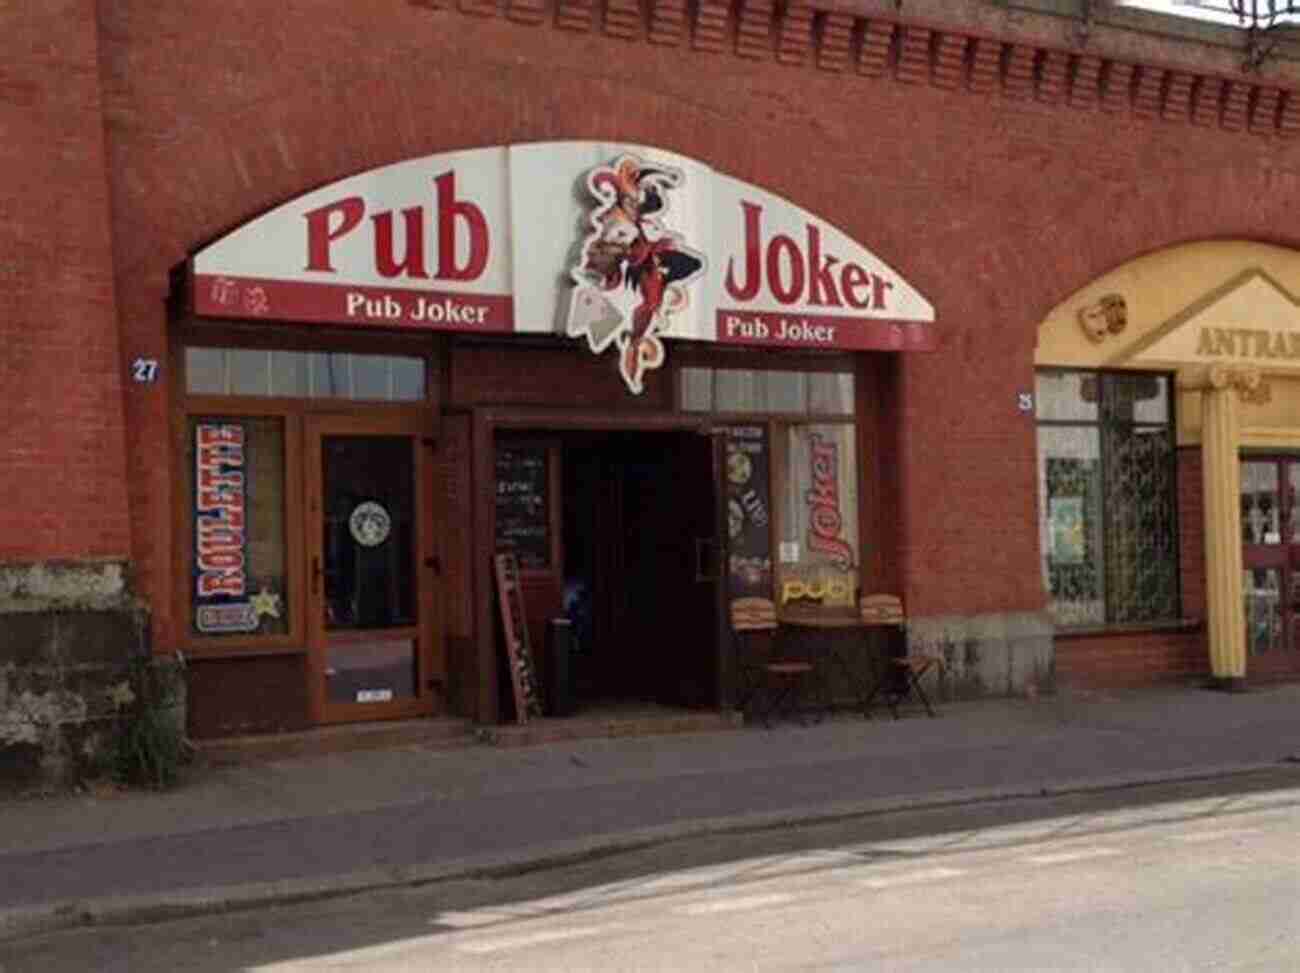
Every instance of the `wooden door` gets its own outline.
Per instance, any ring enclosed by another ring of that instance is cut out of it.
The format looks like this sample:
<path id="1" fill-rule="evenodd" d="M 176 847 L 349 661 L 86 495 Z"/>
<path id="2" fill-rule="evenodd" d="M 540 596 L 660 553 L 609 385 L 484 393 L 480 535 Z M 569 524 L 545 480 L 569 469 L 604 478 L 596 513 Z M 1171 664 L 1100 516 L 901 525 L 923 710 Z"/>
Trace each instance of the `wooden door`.
<path id="1" fill-rule="evenodd" d="M 315 721 L 325 723 L 385 719 L 426 714 L 434 710 L 434 691 L 443 673 L 441 621 L 436 615 L 437 562 L 433 552 L 432 479 L 421 423 L 413 418 L 312 416 L 306 420 L 306 524 L 311 696 Z"/>
<path id="2" fill-rule="evenodd" d="M 1300 672 L 1300 506 L 1297 502 L 1297 492 L 1300 487 L 1300 457 L 1280 456 L 1252 456 L 1241 459 L 1241 505 L 1247 661 L 1247 677 L 1288 677 Z"/>

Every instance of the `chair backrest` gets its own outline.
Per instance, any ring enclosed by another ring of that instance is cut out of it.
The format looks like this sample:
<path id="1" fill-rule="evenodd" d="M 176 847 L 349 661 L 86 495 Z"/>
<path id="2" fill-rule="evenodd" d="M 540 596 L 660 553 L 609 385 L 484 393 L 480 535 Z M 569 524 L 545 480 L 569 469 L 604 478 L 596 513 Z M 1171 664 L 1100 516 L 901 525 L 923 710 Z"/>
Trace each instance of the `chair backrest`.
<path id="1" fill-rule="evenodd" d="M 775 630 L 778 626 L 775 603 L 769 599 L 754 597 L 746 597 L 733 600 L 730 607 L 731 625 L 735 632 Z"/>
<path id="2" fill-rule="evenodd" d="M 883 625 L 903 625 L 905 620 L 901 599 L 896 595 L 880 593 L 861 596 L 859 607 L 861 620 L 866 624 Z"/>

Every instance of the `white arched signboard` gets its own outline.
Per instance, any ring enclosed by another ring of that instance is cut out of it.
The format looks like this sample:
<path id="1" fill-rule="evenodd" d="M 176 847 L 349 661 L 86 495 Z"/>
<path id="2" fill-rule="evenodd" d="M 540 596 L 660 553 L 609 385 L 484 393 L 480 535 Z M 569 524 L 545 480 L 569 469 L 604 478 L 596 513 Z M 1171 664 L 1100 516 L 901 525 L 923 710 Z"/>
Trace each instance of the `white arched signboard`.
<path id="1" fill-rule="evenodd" d="M 586 340 L 595 353 L 615 347 L 620 372 L 631 391 L 640 392 L 643 374 L 664 361 L 663 338 L 797 348 L 923 350 L 935 347 L 933 307 L 889 266 L 837 228 L 769 192 L 723 175 L 697 161 L 652 147 L 592 142 L 548 142 L 438 154 L 374 169 L 305 194 L 244 225 L 196 254 L 192 264 L 195 312 L 201 316 L 481 333 L 559 333 Z"/>

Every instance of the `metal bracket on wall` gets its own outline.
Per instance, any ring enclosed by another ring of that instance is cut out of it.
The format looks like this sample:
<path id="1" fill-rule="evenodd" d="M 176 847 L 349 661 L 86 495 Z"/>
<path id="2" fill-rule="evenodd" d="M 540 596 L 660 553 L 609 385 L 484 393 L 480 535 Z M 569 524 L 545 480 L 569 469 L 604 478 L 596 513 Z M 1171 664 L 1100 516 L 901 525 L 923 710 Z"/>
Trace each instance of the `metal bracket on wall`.
<path id="1" fill-rule="evenodd" d="M 1296 25 L 1289 18 L 1300 16 L 1300 4 L 1295 0 L 1265 0 L 1264 5 L 1258 0 L 1227 0 L 1228 11 L 1235 15 L 1246 32 L 1246 58 L 1242 65 L 1245 72 L 1259 71 L 1277 52 L 1281 31 L 1287 27 Z"/>
<path id="2" fill-rule="evenodd" d="M 1079 22 L 1075 27 L 1075 43 L 1081 47 L 1086 45 L 1089 40 L 1094 20 L 1093 4 L 1091 0 L 1080 0 L 1079 7 Z"/>
<path id="3" fill-rule="evenodd" d="M 1260 71 L 1269 58 L 1274 55 L 1276 48 L 1276 42 L 1264 43 L 1260 32 L 1252 27 L 1247 30 L 1246 47 L 1246 58 L 1242 65 L 1244 72 L 1255 72 Z"/>

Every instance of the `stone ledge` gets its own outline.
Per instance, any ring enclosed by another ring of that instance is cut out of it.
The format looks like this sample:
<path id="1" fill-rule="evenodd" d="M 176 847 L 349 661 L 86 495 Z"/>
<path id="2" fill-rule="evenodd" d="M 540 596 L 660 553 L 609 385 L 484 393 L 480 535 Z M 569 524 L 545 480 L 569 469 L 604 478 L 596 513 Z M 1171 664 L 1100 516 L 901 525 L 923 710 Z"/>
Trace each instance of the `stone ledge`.
<path id="1" fill-rule="evenodd" d="M 118 711 L 133 699 L 126 673 L 129 658 L 149 650 L 149 616 L 131 590 L 129 564 L 121 560 L 0 564 L 0 786 L 65 786 L 100 767 L 112 744 Z"/>
<path id="2" fill-rule="evenodd" d="M 124 559 L 80 562 L 51 561 L 20 564 L 0 564 L 0 615 L 63 611 L 140 611 L 142 607 L 131 592 L 129 564 Z"/>
<path id="3" fill-rule="evenodd" d="M 932 688 L 939 699 L 958 699 L 1029 694 L 1054 691 L 1055 685 L 1054 626 L 1045 613 L 1020 612 L 962 616 L 952 615 L 909 618 L 908 641 L 910 651 L 943 657 L 945 666 L 927 677 L 927 692 Z"/>

